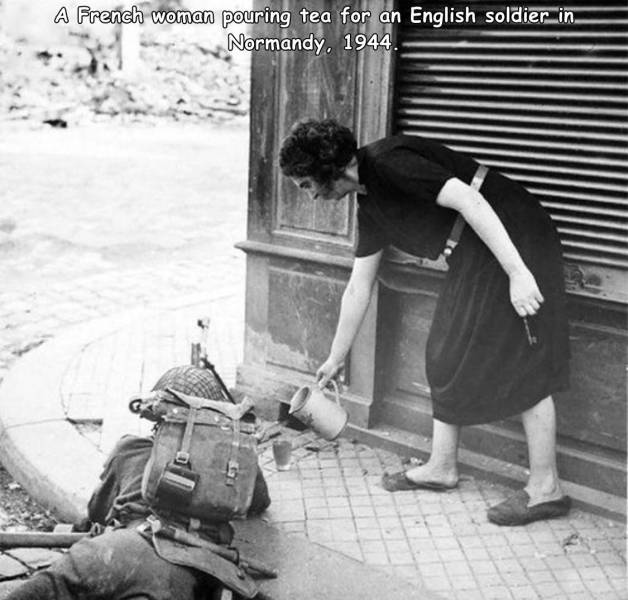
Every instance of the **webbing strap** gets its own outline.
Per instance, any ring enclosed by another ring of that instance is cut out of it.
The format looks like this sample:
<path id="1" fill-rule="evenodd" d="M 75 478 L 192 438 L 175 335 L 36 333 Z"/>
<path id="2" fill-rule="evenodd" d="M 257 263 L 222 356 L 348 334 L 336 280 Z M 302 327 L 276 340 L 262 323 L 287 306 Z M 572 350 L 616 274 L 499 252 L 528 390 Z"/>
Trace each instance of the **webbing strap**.
<path id="1" fill-rule="evenodd" d="M 238 460 L 240 444 L 240 421 L 236 420 L 232 422 L 233 428 L 233 435 L 230 456 L 227 464 L 226 483 L 227 486 L 233 486 L 238 475 L 239 468 L 239 464 Z"/>
<path id="2" fill-rule="evenodd" d="M 465 221 L 460 212 L 457 216 L 444 248 L 443 253 L 446 257 L 450 256 L 457 245 L 465 225 Z M 484 165 L 479 165 L 470 184 L 471 188 L 477 191 L 481 188 L 489 168 Z"/>
<path id="3" fill-rule="evenodd" d="M 232 419 L 241 419 L 250 409 L 254 407 L 254 403 L 250 398 L 246 397 L 239 404 L 229 404 L 221 401 L 217 401 L 189 395 L 180 392 L 171 388 L 167 388 L 167 391 L 174 396 L 184 404 L 192 408 L 200 409 L 205 408 L 217 411 Z"/>
<path id="4" fill-rule="evenodd" d="M 189 465 L 190 454 L 189 454 L 194 426 L 196 420 L 197 412 L 197 408 L 189 407 L 185 429 L 180 449 L 175 456 L 175 463 L 183 465 Z"/>

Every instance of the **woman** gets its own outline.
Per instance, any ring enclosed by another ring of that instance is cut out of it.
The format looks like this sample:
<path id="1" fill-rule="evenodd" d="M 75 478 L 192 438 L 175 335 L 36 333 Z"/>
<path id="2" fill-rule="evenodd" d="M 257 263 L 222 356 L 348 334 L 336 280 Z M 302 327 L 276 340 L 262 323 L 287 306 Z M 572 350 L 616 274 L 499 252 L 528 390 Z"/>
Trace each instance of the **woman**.
<path id="1" fill-rule="evenodd" d="M 528 446 L 530 475 L 526 488 L 488 511 L 488 519 L 500 525 L 516 525 L 566 514 L 572 501 L 562 492 L 556 468 L 556 419 L 552 393 L 567 388 L 569 353 L 560 243 L 550 219 L 536 198 L 515 182 L 490 169 L 486 174 L 473 159 L 428 139 L 412 136 L 392 136 L 359 149 L 351 131 L 332 120 L 298 122 L 280 148 L 281 171 L 314 199 L 337 200 L 352 192 L 358 193 L 358 238 L 352 272 L 342 299 L 339 321 L 329 355 L 316 374 L 321 388 L 339 373 L 365 314 L 384 248 L 391 243 L 409 254 L 434 259 L 442 252 L 458 217 L 459 243 L 449 242 L 448 271 L 435 312 L 426 350 L 426 371 L 431 390 L 434 420 L 431 456 L 427 462 L 403 472 L 384 475 L 383 484 L 390 491 L 413 489 L 450 489 L 458 484 L 457 452 L 460 426 L 483 423 L 521 414 Z"/>

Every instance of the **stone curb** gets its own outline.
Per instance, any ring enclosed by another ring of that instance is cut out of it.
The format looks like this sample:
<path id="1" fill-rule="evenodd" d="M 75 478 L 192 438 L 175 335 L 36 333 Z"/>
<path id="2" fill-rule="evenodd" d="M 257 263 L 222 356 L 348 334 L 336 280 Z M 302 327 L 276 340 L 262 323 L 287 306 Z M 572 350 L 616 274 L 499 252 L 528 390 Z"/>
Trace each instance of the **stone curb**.
<path id="1" fill-rule="evenodd" d="M 81 435 L 66 418 L 59 400 L 61 382 L 68 366 L 68 358 L 76 355 L 91 342 L 123 327 L 145 313 L 141 311 L 132 311 L 123 315 L 94 321 L 73 328 L 23 356 L 9 372 L 0 386 L 0 448 L 3 464 L 9 472 L 27 491 L 30 495 L 46 508 L 54 511 L 58 518 L 70 522 L 78 521 L 85 515 L 87 502 L 102 468 L 103 455 L 94 445 Z"/>

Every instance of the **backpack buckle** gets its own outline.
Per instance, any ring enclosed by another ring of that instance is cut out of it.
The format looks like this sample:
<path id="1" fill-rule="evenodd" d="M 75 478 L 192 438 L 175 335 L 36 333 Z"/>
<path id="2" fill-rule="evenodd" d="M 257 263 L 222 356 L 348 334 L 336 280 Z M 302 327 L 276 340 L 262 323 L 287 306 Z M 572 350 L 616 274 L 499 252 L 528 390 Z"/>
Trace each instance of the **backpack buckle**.
<path id="1" fill-rule="evenodd" d="M 181 465 L 189 465 L 190 461 L 190 456 L 188 452 L 178 451 L 175 456 L 174 462 Z"/>
<path id="2" fill-rule="evenodd" d="M 227 464 L 227 485 L 234 485 L 235 480 L 237 477 L 239 470 L 239 463 L 235 460 L 229 460 Z"/>

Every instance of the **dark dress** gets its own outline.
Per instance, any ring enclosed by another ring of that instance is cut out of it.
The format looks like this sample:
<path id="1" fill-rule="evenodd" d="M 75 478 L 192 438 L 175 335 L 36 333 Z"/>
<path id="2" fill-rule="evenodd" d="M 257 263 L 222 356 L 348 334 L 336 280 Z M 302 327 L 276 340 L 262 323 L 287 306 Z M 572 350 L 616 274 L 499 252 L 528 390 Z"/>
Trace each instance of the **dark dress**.
<path id="1" fill-rule="evenodd" d="M 539 342 L 529 345 L 523 320 L 516 313 L 509 298 L 509 279 L 492 253 L 470 226 L 465 225 L 458 245 L 448 260 L 449 267 L 437 304 L 426 348 L 426 372 L 432 395 L 434 418 L 450 424 L 465 425 L 489 422 L 522 413 L 550 394 L 567 388 L 569 375 L 569 347 L 562 266 L 561 245 L 551 219 L 535 197 L 519 184 L 494 170 L 489 170 L 480 191 L 497 214 L 526 265 L 534 275 L 545 301 L 537 315 L 527 320 Z M 478 166 L 477 162 L 436 142 L 416 136 L 393 136 L 365 146 L 358 151 L 359 177 L 368 194 L 358 196 L 358 239 L 355 257 L 368 256 L 390 244 L 415 256 L 436 259 L 442 251 L 457 215 L 455 211 L 437 205 L 436 199 L 444 184 L 453 176 L 469 184 Z"/>

